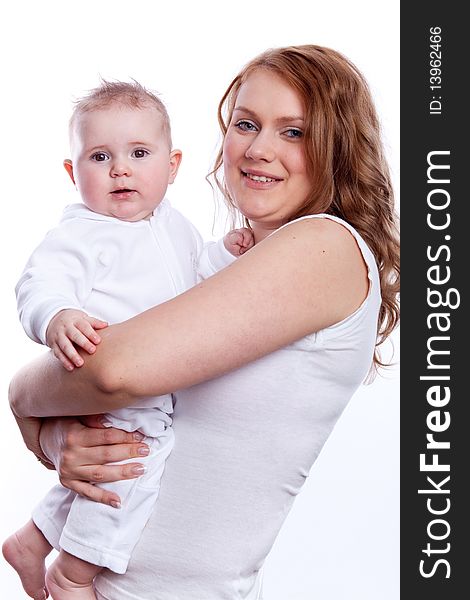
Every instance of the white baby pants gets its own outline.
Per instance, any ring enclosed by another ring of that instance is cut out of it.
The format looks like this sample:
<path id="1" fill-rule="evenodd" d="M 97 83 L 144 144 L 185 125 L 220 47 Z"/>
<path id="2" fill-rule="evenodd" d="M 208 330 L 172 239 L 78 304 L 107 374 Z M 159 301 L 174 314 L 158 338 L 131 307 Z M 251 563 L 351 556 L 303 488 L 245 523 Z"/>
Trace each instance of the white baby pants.
<path id="1" fill-rule="evenodd" d="M 157 438 L 147 437 L 142 441 L 150 446 L 150 454 L 146 457 L 137 459 L 148 469 L 143 475 L 135 479 L 103 484 L 99 486 L 115 492 L 120 496 L 122 508 L 118 509 L 86 499 L 59 485 L 53 487 L 46 496 L 33 511 L 32 519 L 52 546 L 57 550 L 62 549 L 75 556 L 93 564 L 108 568 L 117 573 L 125 573 L 132 552 L 152 512 L 159 493 L 161 477 L 163 473 L 166 460 L 174 444 L 174 435 L 171 427 L 167 427 Z M 117 464 L 132 462 L 128 460 Z"/>

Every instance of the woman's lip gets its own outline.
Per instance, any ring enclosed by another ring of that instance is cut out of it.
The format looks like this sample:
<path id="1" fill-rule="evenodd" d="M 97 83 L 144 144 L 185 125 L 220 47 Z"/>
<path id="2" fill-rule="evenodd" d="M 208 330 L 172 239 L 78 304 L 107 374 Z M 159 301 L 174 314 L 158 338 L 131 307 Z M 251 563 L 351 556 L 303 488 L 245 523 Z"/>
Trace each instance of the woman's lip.
<path id="1" fill-rule="evenodd" d="M 280 181 L 283 179 L 276 176 L 266 172 L 262 171 L 255 170 L 249 169 L 251 170 L 241 170 L 242 174 L 246 177 L 250 176 L 261 177 L 267 178 L 276 181 Z"/>
<path id="2" fill-rule="evenodd" d="M 251 178 L 245 174 L 243 174 L 242 181 L 244 186 L 250 189 L 255 190 L 269 190 L 278 185 L 282 182 L 282 180 L 271 178 L 267 181 L 259 180 Z"/>

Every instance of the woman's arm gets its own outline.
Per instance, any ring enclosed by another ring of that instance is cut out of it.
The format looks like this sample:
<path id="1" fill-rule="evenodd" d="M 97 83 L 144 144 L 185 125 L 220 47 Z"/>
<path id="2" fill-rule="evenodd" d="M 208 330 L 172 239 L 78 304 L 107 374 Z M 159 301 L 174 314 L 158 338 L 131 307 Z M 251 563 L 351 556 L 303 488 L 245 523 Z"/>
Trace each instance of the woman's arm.
<path id="1" fill-rule="evenodd" d="M 366 296 L 368 288 L 366 267 L 353 236 L 339 224 L 327 219 L 310 219 L 293 223 L 271 235 L 227 268 L 172 300 L 155 307 L 127 321 L 104 330 L 100 346 L 95 355 L 85 357 L 85 365 L 69 374 L 53 357 L 42 357 L 17 375 L 12 384 L 11 402 L 13 411 L 19 416 L 71 415 L 104 412 L 134 403 L 139 397 L 165 394 L 215 377 L 269 353 L 306 335 L 340 321 L 357 309 Z"/>
<path id="2" fill-rule="evenodd" d="M 40 435 L 42 424 L 42 419 L 34 417 L 28 417 L 20 418 L 16 416 L 16 421 L 26 446 L 37 458 L 45 467 L 51 470 L 55 469 L 53 462 L 44 451 L 40 443 Z"/>
<path id="3" fill-rule="evenodd" d="M 99 412 L 106 412 L 107 408 L 101 408 L 108 405 L 110 394 L 102 388 L 99 378 L 100 368 L 91 369 L 89 365 L 75 369 L 71 372 L 66 371 L 58 359 L 49 351 L 25 366 L 16 373 L 10 384 L 9 394 L 10 406 L 17 420 L 29 417 L 60 416 L 68 416 L 92 414 Z M 127 401 L 122 406 L 132 403 L 135 399 L 129 402 L 129 395 L 116 393 L 116 402 L 118 395 Z M 84 358 L 83 353 L 79 352 Z"/>

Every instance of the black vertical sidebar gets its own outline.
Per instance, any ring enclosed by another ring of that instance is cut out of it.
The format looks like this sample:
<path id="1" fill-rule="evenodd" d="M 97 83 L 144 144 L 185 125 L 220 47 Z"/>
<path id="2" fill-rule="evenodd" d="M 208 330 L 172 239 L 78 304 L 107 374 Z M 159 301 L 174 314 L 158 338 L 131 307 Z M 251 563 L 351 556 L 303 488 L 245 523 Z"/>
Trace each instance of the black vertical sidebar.
<path id="1" fill-rule="evenodd" d="M 470 196 L 465 179 L 470 176 L 469 127 L 469 103 L 467 99 L 469 78 L 468 21 L 455 1 L 437 2 L 432 0 L 424 3 L 401 2 L 401 267 L 402 271 L 401 326 L 401 600 L 460 599 L 469 595 L 470 569 L 468 558 L 470 495 L 470 395 L 466 374 L 470 375 L 470 337 L 468 291 L 470 252 Z"/>

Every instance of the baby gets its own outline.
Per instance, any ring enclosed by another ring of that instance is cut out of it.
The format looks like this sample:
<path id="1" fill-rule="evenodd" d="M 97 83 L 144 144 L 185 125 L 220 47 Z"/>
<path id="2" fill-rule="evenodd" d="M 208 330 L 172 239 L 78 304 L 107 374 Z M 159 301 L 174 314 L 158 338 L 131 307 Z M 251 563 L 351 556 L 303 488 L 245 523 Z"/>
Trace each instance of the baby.
<path id="1" fill-rule="evenodd" d="M 181 151 L 172 148 L 169 117 L 161 100 L 138 83 L 103 82 L 75 105 L 70 124 L 71 160 L 65 160 L 64 166 L 80 194 L 82 203 L 66 207 L 60 225 L 50 232 L 31 256 L 16 289 L 20 319 L 28 335 L 37 342 L 47 344 L 66 369 L 71 370 L 84 364 L 76 346 L 92 354 L 100 342 L 98 331 L 110 323 L 121 322 L 184 291 L 227 265 L 253 245 L 251 230 L 244 228 L 232 231 L 221 240 L 203 245 L 199 234 L 190 222 L 171 206 L 165 196 L 167 186 L 175 180 L 182 156 Z M 111 426 L 139 433 L 149 448 L 148 456 L 142 458 L 144 472 L 139 478 L 101 486 L 115 491 L 121 499 L 112 507 L 87 500 L 59 485 L 55 486 L 33 511 L 32 520 L 5 541 L 3 548 L 4 556 L 16 570 L 28 595 L 37 600 L 46 598 L 49 592 L 54 599 L 95 599 L 92 580 L 104 566 L 118 573 L 125 573 L 133 549 L 151 513 L 158 496 L 161 477 L 174 440 L 171 415 L 173 410 L 171 395 L 143 399 L 138 403 L 105 415 Z M 45 559 L 54 546 L 60 554 L 46 572 Z"/>

